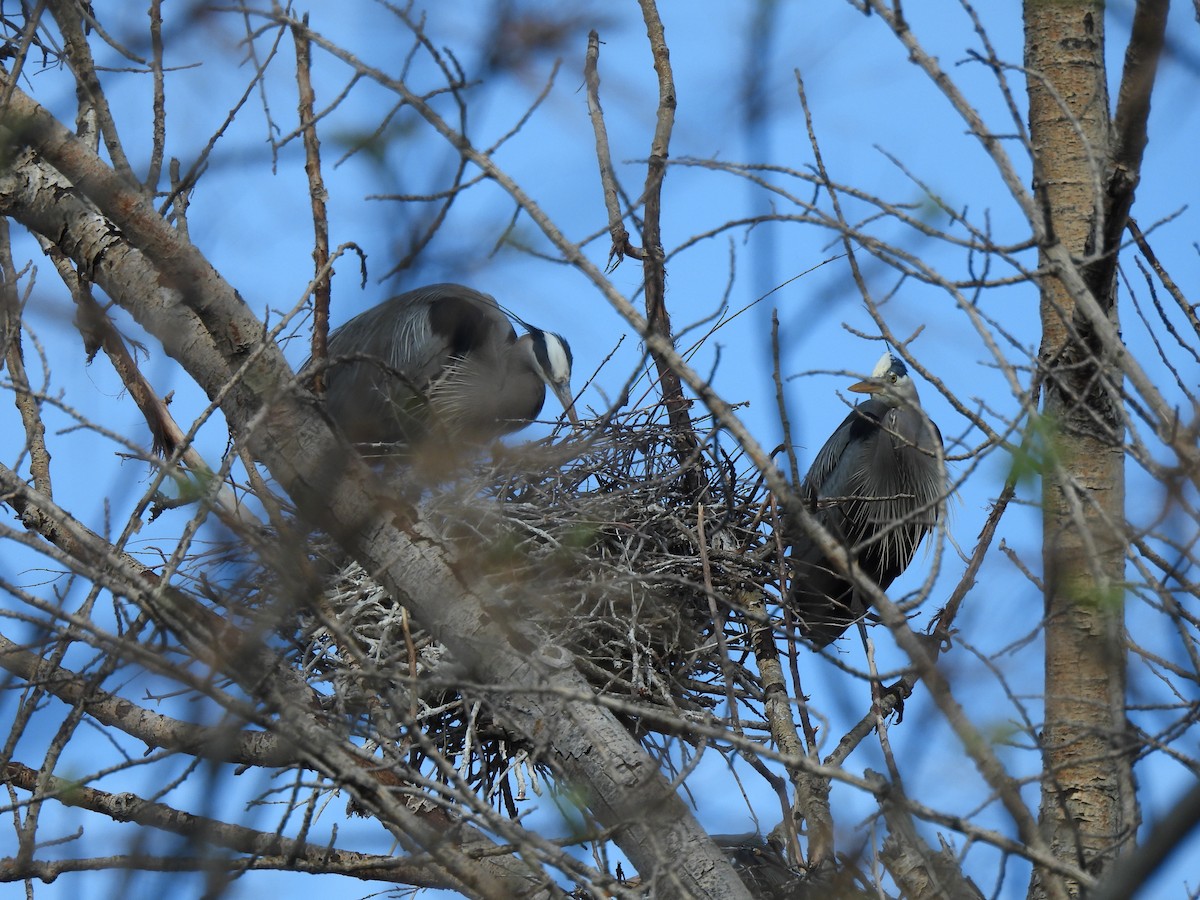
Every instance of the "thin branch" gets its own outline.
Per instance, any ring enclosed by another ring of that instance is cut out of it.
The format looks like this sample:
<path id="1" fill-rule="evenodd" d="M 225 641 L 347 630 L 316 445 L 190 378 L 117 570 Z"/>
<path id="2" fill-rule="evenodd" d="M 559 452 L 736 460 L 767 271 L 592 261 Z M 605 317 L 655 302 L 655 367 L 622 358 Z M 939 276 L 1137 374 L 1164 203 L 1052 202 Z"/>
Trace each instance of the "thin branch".
<path id="1" fill-rule="evenodd" d="M 38 490 L 48 495 L 53 493 L 50 468 L 51 455 L 45 443 L 45 428 L 38 400 L 30 388 L 22 347 L 22 320 L 23 302 L 17 291 L 18 274 L 12 260 L 9 224 L 6 218 L 0 221 L 0 351 L 0 368 L 7 366 L 14 389 L 14 400 L 20 414 L 25 433 L 26 448 L 29 454 L 30 473 Z"/>
<path id="2" fill-rule="evenodd" d="M 644 189 L 643 260 L 645 300 L 648 330 L 673 345 L 673 333 L 665 302 L 666 273 L 661 230 L 662 186 L 666 171 L 676 106 L 675 87 L 663 25 L 654 0 L 639 0 L 645 22 L 659 88 L 659 100 Z M 668 416 L 674 433 L 676 455 L 685 470 L 684 477 L 689 490 L 695 490 L 701 481 L 693 468 L 699 459 L 697 438 L 690 417 L 690 402 L 685 398 L 679 373 L 666 357 L 650 346 L 650 352 L 656 367 Z"/>
<path id="3" fill-rule="evenodd" d="M 740 597 L 740 604 L 745 610 L 744 618 L 762 680 L 764 706 L 772 735 L 783 754 L 795 760 L 806 756 L 792 713 L 792 707 L 772 628 L 767 623 L 766 605 L 761 594 L 747 592 Z M 788 765 L 788 774 L 796 790 L 796 804 L 807 823 L 808 846 L 807 863 L 810 869 L 819 870 L 834 858 L 834 835 L 829 796 L 831 780 L 805 768 Z M 788 834 L 795 835 L 795 823 L 789 823 Z"/>
<path id="4" fill-rule="evenodd" d="M 288 868 L 314 873 L 333 872 L 359 878 L 434 888 L 453 889 L 458 885 L 446 878 L 439 868 L 425 860 L 399 859 L 317 845 L 185 812 L 160 803 L 148 801 L 128 792 L 116 794 L 92 788 L 74 781 L 52 776 L 39 783 L 36 771 L 18 762 L 8 762 L 0 773 L 5 783 L 36 794 L 40 800 L 52 798 L 69 807 L 84 809 L 106 816 L 116 822 L 131 822 L 182 836 L 192 841 L 249 855 L 289 861 Z M 46 876 L 31 874 L 29 863 L 24 867 L 0 862 L 0 881 Z"/>
<path id="5" fill-rule="evenodd" d="M 298 89 L 298 114 L 302 131 L 314 231 L 314 246 L 312 254 L 316 272 L 313 291 L 314 313 L 311 359 L 320 361 L 326 359 L 329 324 L 330 286 L 331 272 L 329 268 L 329 231 L 326 204 L 326 191 L 321 171 L 320 146 L 314 115 L 315 95 L 311 80 L 311 44 L 305 36 L 308 23 L 308 13 L 302 18 L 304 29 L 292 29 L 296 51 L 296 74 Z M 324 370 L 319 365 L 314 372 L 313 391 L 320 395 L 324 388 Z"/>
<path id="6" fill-rule="evenodd" d="M 1165 288 L 1177 304 L 1198 337 L 1200 337 L 1200 318 L 1197 314 L 1197 306 L 1189 302 L 1184 293 L 1159 260 L 1150 245 L 1146 236 L 1141 230 L 1136 221 L 1131 217 L 1126 224 L 1139 249 Z"/>
<path id="7" fill-rule="evenodd" d="M 131 166 L 124 152 L 113 116 L 97 74 L 99 70 L 94 61 L 84 30 L 78 3 L 73 0 L 49 0 L 50 10 L 64 39 L 67 58 L 78 84 L 82 107 L 88 106 L 97 117 L 106 150 L 117 172 L 130 184 L 139 184 Z"/>
<path id="8" fill-rule="evenodd" d="M 1127 46 L 1112 133 L 1112 156 L 1107 177 L 1107 206 L 1103 244 L 1098 250 L 1102 254 L 1089 280 L 1094 290 L 1101 295 L 1108 293 L 1117 264 L 1117 256 L 1132 207 L 1148 136 L 1147 125 L 1158 65 L 1164 48 L 1169 6 L 1168 0 L 1138 0 L 1134 9 L 1129 42 Z"/>
<path id="9" fill-rule="evenodd" d="M 624 224 L 624 217 L 620 208 L 618 184 L 611 157 L 608 137 L 599 95 L 600 78 L 598 71 L 600 40 L 597 32 L 593 29 L 589 34 L 584 70 L 589 113 L 595 137 L 596 151 L 606 209 L 608 214 L 611 241 L 608 270 L 612 271 L 625 255 L 644 261 L 645 255 L 641 248 L 631 243 L 629 233 Z"/>
<path id="10" fill-rule="evenodd" d="M 151 55 L 150 63 L 153 79 L 153 139 L 151 156 L 144 185 L 151 194 L 157 191 L 161 175 L 166 143 L 166 114 L 164 64 L 164 50 L 162 36 L 162 0 L 152 0 L 148 12 L 150 21 Z"/>
<path id="11" fill-rule="evenodd" d="M 68 704 L 82 704 L 85 712 L 101 724 L 114 727 L 149 746 L 225 762 L 274 768 L 296 765 L 300 761 L 297 752 L 271 732 L 239 730 L 236 725 L 218 726 L 201 726 L 147 710 L 118 695 L 96 687 L 91 680 L 65 668 L 54 666 L 36 654 L 23 649 L 0 635 L 0 667 Z"/>

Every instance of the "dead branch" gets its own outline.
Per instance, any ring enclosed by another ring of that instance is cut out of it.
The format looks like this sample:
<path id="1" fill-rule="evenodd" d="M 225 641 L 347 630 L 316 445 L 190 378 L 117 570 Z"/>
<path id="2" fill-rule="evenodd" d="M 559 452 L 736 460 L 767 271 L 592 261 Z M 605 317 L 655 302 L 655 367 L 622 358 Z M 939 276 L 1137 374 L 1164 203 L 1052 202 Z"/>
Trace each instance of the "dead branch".
<path id="1" fill-rule="evenodd" d="M 311 80 L 311 46 L 301 31 L 293 30 L 296 52 L 296 73 L 298 88 L 298 112 L 302 130 L 314 230 L 313 259 L 316 273 L 313 291 L 314 315 L 311 359 L 322 360 L 326 359 L 329 322 L 330 285 L 328 224 L 326 208 L 326 191 L 321 173 L 320 144 L 316 130 L 315 113 L 315 95 Z M 313 392 L 321 396 L 324 386 L 324 372 L 318 368 L 313 383 Z M 302 21 L 306 27 L 309 19 L 306 13 Z"/>

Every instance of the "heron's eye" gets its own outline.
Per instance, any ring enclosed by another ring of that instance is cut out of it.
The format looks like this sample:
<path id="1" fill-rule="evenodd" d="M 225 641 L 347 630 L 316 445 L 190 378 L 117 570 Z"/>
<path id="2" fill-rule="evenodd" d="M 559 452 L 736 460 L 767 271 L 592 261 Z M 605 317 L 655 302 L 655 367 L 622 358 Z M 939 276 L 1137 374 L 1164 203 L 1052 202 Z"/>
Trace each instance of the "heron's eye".
<path id="1" fill-rule="evenodd" d="M 898 380 L 898 376 L 894 372 L 888 374 L 888 379 L 890 383 L 895 384 Z"/>

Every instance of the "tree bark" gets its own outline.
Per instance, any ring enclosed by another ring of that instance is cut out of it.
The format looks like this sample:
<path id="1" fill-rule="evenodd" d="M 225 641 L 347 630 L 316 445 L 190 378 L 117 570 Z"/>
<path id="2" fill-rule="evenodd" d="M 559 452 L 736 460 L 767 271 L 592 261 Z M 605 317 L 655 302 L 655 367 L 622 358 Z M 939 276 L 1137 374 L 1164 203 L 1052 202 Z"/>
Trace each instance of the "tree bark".
<path id="1" fill-rule="evenodd" d="M 1131 756 L 1126 740 L 1125 695 L 1126 671 L 1123 582 L 1125 556 L 1123 422 L 1120 373 L 1114 361 L 1120 348 L 1107 343 L 1076 311 L 1077 299 L 1056 271 L 1049 249 L 1060 244 L 1070 255 L 1072 265 L 1094 275 L 1085 283 L 1115 326 L 1117 317 L 1114 265 L 1094 265 L 1117 251 L 1105 238 L 1115 232 L 1106 185 L 1112 156 L 1104 50 L 1104 4 L 1098 0 L 1025 0 L 1025 50 L 1035 194 L 1039 203 L 1044 237 L 1040 253 L 1042 342 L 1039 360 L 1045 380 L 1043 413 L 1047 439 L 1042 488 L 1045 637 L 1045 719 L 1042 734 L 1044 764 L 1040 821 L 1054 854 L 1100 877 L 1136 829 Z M 1058 892 L 1035 867 L 1029 896 L 1039 898 Z M 1081 885 L 1066 883 L 1067 893 L 1078 897 Z"/>

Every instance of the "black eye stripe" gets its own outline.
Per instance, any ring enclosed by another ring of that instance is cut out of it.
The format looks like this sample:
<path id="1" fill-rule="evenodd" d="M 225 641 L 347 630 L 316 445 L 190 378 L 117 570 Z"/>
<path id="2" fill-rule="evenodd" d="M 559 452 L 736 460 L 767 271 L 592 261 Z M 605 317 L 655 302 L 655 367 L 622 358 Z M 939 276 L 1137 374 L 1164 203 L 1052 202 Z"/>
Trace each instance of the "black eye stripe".
<path id="1" fill-rule="evenodd" d="M 545 372 L 549 372 L 550 366 L 545 333 L 539 329 L 531 328 L 529 332 L 532 339 L 532 345 L 535 358 L 540 368 Z"/>

